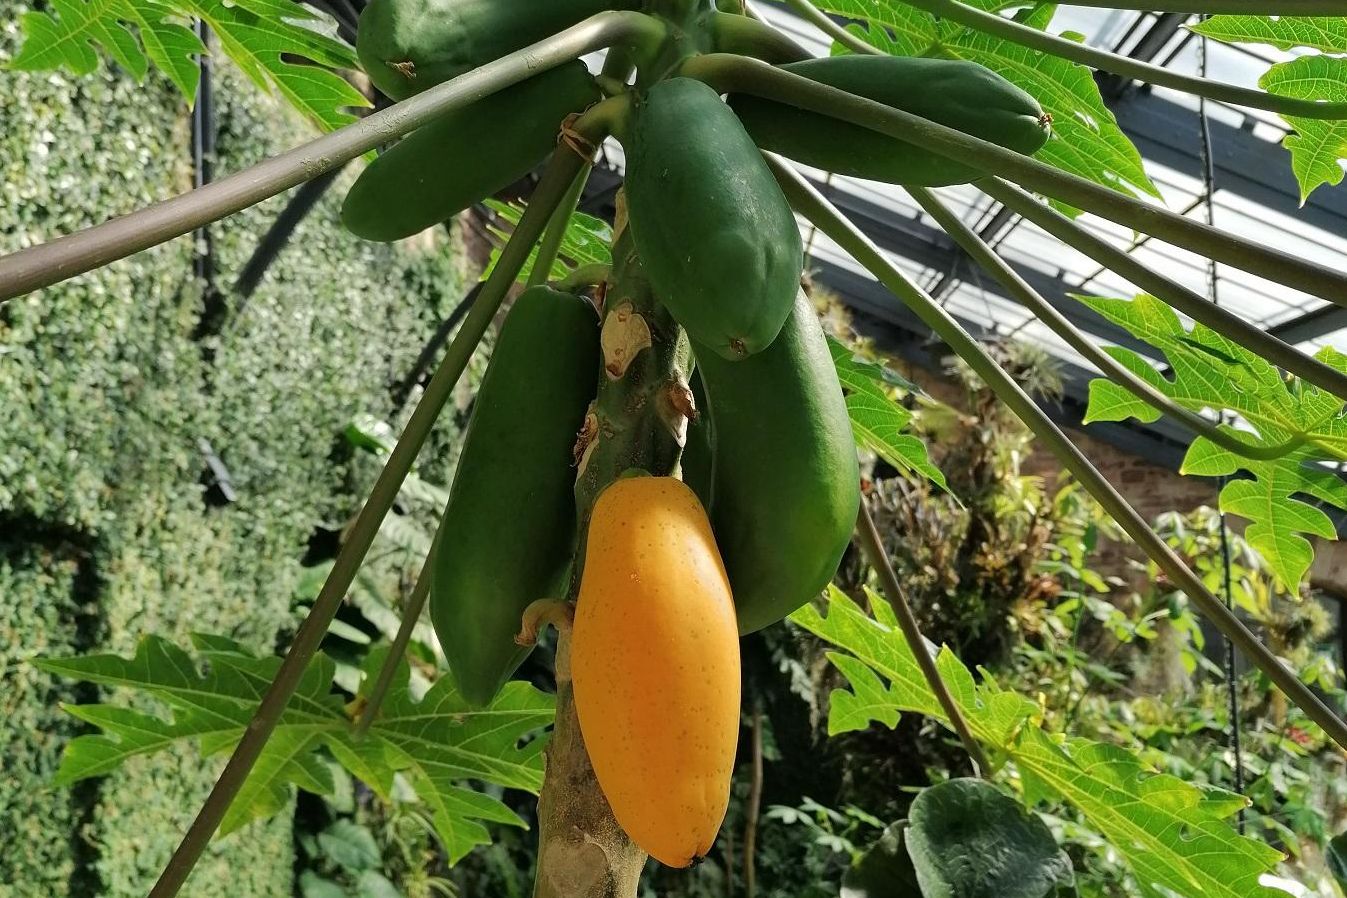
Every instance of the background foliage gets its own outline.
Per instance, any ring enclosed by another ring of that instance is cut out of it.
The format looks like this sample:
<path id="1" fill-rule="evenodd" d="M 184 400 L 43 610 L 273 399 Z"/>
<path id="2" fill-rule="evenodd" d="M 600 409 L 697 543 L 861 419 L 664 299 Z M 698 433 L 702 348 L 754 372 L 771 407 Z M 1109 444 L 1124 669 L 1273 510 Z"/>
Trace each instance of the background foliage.
<path id="1" fill-rule="evenodd" d="M 340 431 L 358 413 L 394 418 L 388 388 L 403 377 L 436 324 L 459 299 L 464 280 L 456 245 L 441 236 L 413 248 L 358 243 L 338 227 L 339 188 L 324 200 L 245 306 L 228 293 L 223 331 L 198 338 L 204 286 L 192 276 L 193 241 L 182 239 L 4 307 L 0 316 L 0 607 L 0 819 L 0 896 L 143 895 L 213 780 L 219 761 L 204 764 L 192 751 L 137 760 L 94 784 L 70 791 L 50 785 L 62 744 L 82 728 L 56 706 L 59 701 L 96 699 L 95 690 L 68 685 L 24 662 L 32 656 L 129 650 L 151 631 L 178 640 L 199 629 L 226 634 L 252 649 L 271 653 L 296 620 L 290 604 L 315 527 L 338 530 L 371 480 L 373 462 L 346 449 Z M 89 74 L 5 72 L 5 127 L 0 134 L 0 251 L 10 251 L 136 208 L 190 186 L 187 122 L 182 97 L 160 78 L 137 84 L 124 72 L 102 69 Z M 294 876 L 290 818 L 286 814 L 212 847 L 191 887 L 196 895 L 289 896 Z M 263 95 L 225 64 L 217 71 L 220 173 L 238 170 L 313 133 L 279 97 Z M 221 286 L 226 287 L 286 200 L 280 197 L 213 229 Z M 198 439 L 207 438 L 228 467 L 239 501 L 220 509 L 205 505 Z M 448 413 L 424 462 L 429 475 L 442 480 L 457 416 Z M 0 60 L 16 53 L 23 4 L 0 2 Z"/>

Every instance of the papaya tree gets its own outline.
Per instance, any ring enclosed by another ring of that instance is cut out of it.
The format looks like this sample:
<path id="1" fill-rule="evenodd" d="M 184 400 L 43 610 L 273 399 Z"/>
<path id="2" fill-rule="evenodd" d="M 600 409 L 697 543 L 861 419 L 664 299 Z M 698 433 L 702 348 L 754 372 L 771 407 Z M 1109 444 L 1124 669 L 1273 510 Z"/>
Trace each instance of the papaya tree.
<path id="1" fill-rule="evenodd" d="M 1347 125 L 1342 4 L 1323 0 L 1225 0 L 1168 0 L 1166 11 L 1210 13 L 1197 32 L 1323 50 L 1269 71 L 1263 91 L 1176 73 L 1048 32 L 1052 6 L 939 0 L 789 0 L 792 7 L 836 41 L 837 55 L 816 59 L 737 0 L 373 0 L 355 25 L 355 48 L 298 33 L 289 6 L 167 0 L 96 9 L 74 0 L 25 21 L 30 39 L 15 65 L 91 68 L 89 41 L 143 74 L 146 56 L 184 85 L 181 15 L 211 20 L 228 36 L 274 19 L 282 40 L 253 72 L 332 130 L 308 144 L 146 209 L 0 258 L 0 302 L 32 293 L 238 212 L 393 142 L 360 176 L 344 201 L 343 224 L 368 240 L 398 240 L 452 217 L 542 164 L 532 195 L 387 461 L 283 662 L 268 665 L 216 640 L 197 647 L 213 661 L 207 687 L 251 699 L 229 710 L 229 763 L 150 894 L 176 896 L 213 835 L 247 821 L 239 801 L 276 809 L 276 788 L 315 780 L 300 758 L 320 745 L 379 789 L 407 770 L 433 806 L 452 858 L 483 841 L 482 821 L 512 822 L 463 778 L 540 787 L 537 897 L 633 898 L 647 857 L 685 867 L 709 851 L 728 805 L 741 695 L 738 638 L 789 617 L 834 644 L 853 691 L 833 707 L 842 729 L 917 711 L 954 730 L 983 775 L 1012 762 L 1031 781 L 1022 798 L 1072 801 L 1118 847 L 1148 891 L 1198 895 L 1274 895 L 1260 881 L 1277 852 L 1238 834 L 1228 820 L 1240 800 L 1148 773 L 1139 759 L 1043 733 L 1029 699 L 1002 692 L 923 640 L 861 497 L 856 441 L 910 470 L 925 471 L 924 452 L 894 437 L 907 418 L 848 352 L 828 342 L 801 287 L 805 258 L 799 218 L 836 243 L 961 357 L 1200 611 L 1333 741 L 1347 749 L 1347 724 L 1236 617 L 978 342 L 804 178 L 796 165 L 898 184 L 1035 317 L 1101 370 L 1096 417 L 1174 418 L 1196 435 L 1184 467 L 1195 474 L 1248 474 L 1224 487 L 1222 508 L 1250 519 L 1249 538 L 1286 582 L 1298 582 L 1309 564 L 1309 535 L 1332 536 L 1326 515 L 1300 497 L 1347 508 L 1347 488 L 1325 466 L 1347 461 L 1347 357 L 1331 348 L 1309 356 L 1096 237 L 1073 220 L 1078 209 L 1338 305 L 1347 305 L 1347 274 L 1138 200 L 1151 187 L 1132 152 L 1097 136 L 1088 119 L 1107 119 L 1088 69 L 1285 116 L 1298 133 L 1291 154 L 1304 191 L 1340 180 Z M 398 638 L 370 667 L 354 709 L 334 707 L 318 648 L 437 416 L 517 279 L 527 287 L 508 312 L 485 376 L 440 531 Z M 985 783 L 935 786 L 856 869 L 855 894 L 913 881 L 923 894 L 1068 894 L 1069 880 L 1041 822 Z M 1168 356 L 1169 376 L 1124 350 L 1101 350 L 1023 279 L 931 189 L 967 183 L 1147 292 L 1093 305 Z M 600 145 L 621 143 L 626 175 L 606 262 L 557 267 L 567 229 Z M 546 626 L 557 628 L 555 711 L 540 782 L 536 752 L 512 744 L 553 710 L 510 678 Z M 143 672 L 173 666 L 182 651 L 151 643 L 136 662 L 52 662 L 53 669 L 108 682 L 145 682 L 179 703 L 200 684 Z M 426 601 L 451 672 L 417 707 L 400 689 L 407 639 Z M 877 572 L 884 594 L 870 615 L 836 594 L 826 617 L 808 603 L 826 591 L 853 536 Z M 353 121 L 335 107 L 357 104 L 330 71 L 356 63 L 392 104 Z M 970 882 L 937 848 L 948 842 L 976 857 L 985 843 L 1026 863 Z M 512 755 L 512 772 L 471 750 L 486 743 Z M 84 713 L 129 738 L 128 720 Z M 576 60 L 605 50 L 598 74 Z M 984 839 L 950 818 L 989 824 Z"/>

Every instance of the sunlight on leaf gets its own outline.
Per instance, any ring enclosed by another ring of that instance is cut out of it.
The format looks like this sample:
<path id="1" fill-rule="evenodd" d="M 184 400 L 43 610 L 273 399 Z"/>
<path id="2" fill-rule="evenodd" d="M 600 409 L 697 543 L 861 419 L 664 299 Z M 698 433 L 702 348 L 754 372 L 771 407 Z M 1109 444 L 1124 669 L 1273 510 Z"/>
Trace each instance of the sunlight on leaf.
<path id="1" fill-rule="evenodd" d="M 591 264 L 611 264 L 612 228 L 608 223 L 596 217 L 578 211 L 573 213 L 568 223 L 557 258 L 549 273 L 549 279 L 556 280 L 563 278 L 576 268 Z M 517 226 L 526 207 L 525 203 L 505 203 L 489 198 L 485 204 L 512 229 Z M 494 269 L 509 232 L 493 224 L 488 226 L 490 232 L 496 239 L 489 261 L 481 276 L 484 281 Z M 525 283 L 532 271 L 539 247 L 535 244 L 517 277 L 517 281 Z"/>
<path id="2" fill-rule="evenodd" d="M 1314 49 L 1333 56 L 1303 56 L 1291 61 L 1273 64 L 1259 80 L 1259 86 L 1272 93 L 1303 99 L 1347 102 L 1347 59 L 1341 58 L 1347 51 L 1347 17 L 1337 16 L 1308 17 L 1251 15 L 1217 15 L 1190 27 L 1194 32 L 1227 43 L 1264 44 L 1286 51 L 1301 48 Z M 1319 186 L 1340 184 L 1343 178 L 1342 160 L 1347 160 L 1347 122 L 1285 117 L 1295 132 L 1285 138 L 1284 145 L 1291 153 L 1291 166 L 1299 183 L 1302 203 Z"/>
<path id="3" fill-rule="evenodd" d="M 1250 520 L 1245 536 L 1287 588 L 1297 588 L 1314 556 L 1305 534 L 1335 540 L 1337 531 L 1325 512 L 1303 500 L 1306 496 L 1339 508 L 1347 508 L 1347 485 L 1329 466 L 1347 459 L 1347 421 L 1342 400 L 1317 387 L 1284 378 L 1279 370 L 1261 357 L 1198 323 L 1189 331 L 1176 313 L 1160 300 L 1143 294 L 1133 299 L 1074 297 L 1111 321 L 1162 352 L 1172 371 L 1165 377 L 1137 352 L 1115 346 L 1104 349 L 1117 361 L 1178 403 L 1196 412 L 1217 410 L 1235 413 L 1251 430 L 1226 430 L 1257 446 L 1288 446 L 1285 454 L 1273 460 L 1252 460 L 1199 437 L 1190 446 L 1180 469 L 1186 474 L 1215 477 L 1247 473 L 1254 478 L 1229 481 L 1220 494 L 1220 509 Z M 1099 378 L 1091 383 L 1086 421 L 1157 420 L 1159 413 L 1113 382 Z M 1328 365 L 1347 371 L 1343 355 L 1327 348 L 1316 357 Z"/>
<path id="4" fill-rule="evenodd" d="M 8 66 L 18 70 L 49 71 L 63 68 L 79 76 L 98 69 L 100 51 L 142 81 L 151 63 L 172 81 L 190 104 L 195 101 L 199 72 L 195 56 L 205 49 L 189 25 L 196 18 L 207 23 L 224 53 L 263 91 L 278 90 L 298 110 L 327 131 L 355 120 L 349 109 L 368 107 L 370 102 L 334 70 L 358 67 L 352 49 L 308 26 L 321 20 L 292 0 L 94 0 L 54 0 L 46 11 L 24 13 L 21 22 L 26 39 Z"/>
<path id="5" fill-rule="evenodd" d="M 989 68 L 1034 96 L 1053 120 L 1051 138 L 1034 158 L 1128 195 L 1144 193 L 1160 197 L 1143 168 L 1141 157 L 1104 103 L 1090 68 L 946 21 L 893 0 L 825 0 L 820 5 L 826 11 L 862 21 L 850 30 L 892 55 L 944 55 L 972 60 Z M 1023 24 L 1045 30 L 1056 7 L 1047 4 L 1033 9 Z M 1018 4 L 1012 2 L 986 2 L 969 4 L 990 12 Z"/>

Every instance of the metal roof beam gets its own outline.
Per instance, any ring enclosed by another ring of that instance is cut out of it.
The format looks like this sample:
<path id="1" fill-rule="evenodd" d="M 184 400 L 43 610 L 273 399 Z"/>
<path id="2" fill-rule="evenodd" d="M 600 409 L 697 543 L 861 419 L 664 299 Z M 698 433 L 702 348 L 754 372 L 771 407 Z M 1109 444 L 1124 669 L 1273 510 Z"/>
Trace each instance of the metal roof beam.
<path id="1" fill-rule="evenodd" d="M 1299 186 L 1290 167 L 1288 150 L 1245 129 L 1214 118 L 1209 118 L 1216 190 L 1228 192 L 1336 235 L 1347 235 L 1347 190 L 1316 190 L 1302 208 Z M 1121 128 L 1136 145 L 1143 158 L 1197 179 L 1202 178 L 1199 123 L 1196 112 L 1145 90 L 1110 104 Z"/>
<path id="2" fill-rule="evenodd" d="M 1326 304 L 1319 308 L 1269 329 L 1269 333 L 1288 343 L 1295 344 L 1311 340 L 1316 340 L 1336 331 L 1347 328 L 1347 308 L 1331 304 Z"/>

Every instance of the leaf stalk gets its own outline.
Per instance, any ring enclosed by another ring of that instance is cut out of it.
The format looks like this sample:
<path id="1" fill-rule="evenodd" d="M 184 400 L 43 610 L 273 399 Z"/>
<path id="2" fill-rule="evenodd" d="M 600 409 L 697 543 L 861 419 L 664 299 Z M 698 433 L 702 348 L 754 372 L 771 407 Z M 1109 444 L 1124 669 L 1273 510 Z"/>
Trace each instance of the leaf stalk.
<path id="1" fill-rule="evenodd" d="M 662 41 L 666 28 L 660 21 L 637 12 L 604 12 L 538 42 L 296 148 L 210 184 L 109 221 L 0 258 L 0 302 L 49 286 L 189 233 L 317 177 L 346 162 L 446 114 L 577 57 L 614 45 L 648 45 Z"/>
<path id="2" fill-rule="evenodd" d="M 921 632 L 916 617 L 882 543 L 881 537 L 864 499 L 860 506 L 856 534 L 862 550 L 879 576 L 883 591 L 898 620 L 903 636 L 909 645 L 927 683 L 938 700 L 975 768 L 975 774 L 983 778 L 992 770 L 980 744 L 973 735 L 963 714 L 940 673 L 927 641 Z"/>
<path id="3" fill-rule="evenodd" d="M 1228 450 L 1249 459 L 1270 460 L 1282 457 L 1305 443 L 1303 433 L 1276 445 L 1259 445 L 1248 442 L 1222 429 L 1218 425 L 1172 400 L 1162 392 L 1139 377 L 1101 349 L 1037 292 L 984 241 L 930 190 L 908 185 L 907 190 L 924 210 L 983 268 L 1015 298 L 1069 345 L 1114 381 L 1157 410 L 1180 421 L 1195 433 Z"/>
<path id="4" fill-rule="evenodd" d="M 896 108 L 843 91 L 747 57 L 709 53 L 683 62 L 681 73 L 707 82 L 721 92 L 741 91 L 848 122 L 926 149 L 983 171 L 1011 178 L 1027 187 L 1100 216 L 1238 268 L 1347 307 L 1347 272 L 1330 269 L 1142 202 L 1108 188 L 968 134 Z"/>
<path id="5" fill-rule="evenodd" d="M 1347 748 L 1347 725 L 1239 620 L 1204 584 L 1072 442 L 950 314 L 896 268 L 869 239 L 781 159 L 769 155 L 769 162 L 793 207 L 837 243 L 910 308 L 960 356 L 964 359 L 1119 525 L 1222 632 L 1338 745 Z"/>

